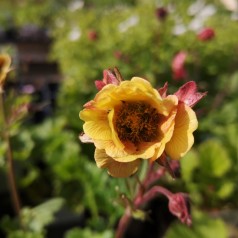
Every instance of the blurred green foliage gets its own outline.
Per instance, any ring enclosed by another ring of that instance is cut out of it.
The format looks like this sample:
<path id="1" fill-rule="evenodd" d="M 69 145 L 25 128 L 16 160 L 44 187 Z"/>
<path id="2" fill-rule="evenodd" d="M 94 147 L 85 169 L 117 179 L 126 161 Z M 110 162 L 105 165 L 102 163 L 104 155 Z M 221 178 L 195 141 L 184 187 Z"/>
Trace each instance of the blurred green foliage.
<path id="1" fill-rule="evenodd" d="M 99 233 L 94 232 L 89 229 L 83 229 L 75 228 L 66 233 L 66 238 L 79 238 L 77 237 L 85 238 L 90 237 L 99 238 L 112 238 L 113 236 L 113 232 L 109 230 Z"/>
<path id="2" fill-rule="evenodd" d="M 193 215 L 193 220 L 194 226 L 193 224 L 190 228 L 182 224 L 178 223 L 177 222 L 173 224 L 166 234 L 165 238 L 174 238 L 178 237 L 189 238 L 214 238 L 212 237 L 222 238 L 229 237 L 227 228 L 221 219 L 215 219 L 201 213 L 197 211 L 195 211 Z"/>
<path id="3" fill-rule="evenodd" d="M 213 28 L 216 36 L 209 41 L 198 41 L 196 30 L 192 29 L 191 22 L 199 20 L 198 16 L 201 11 L 191 14 L 191 1 L 145 1 L 140 0 L 120 1 L 68 1 L 64 0 L 32 1 L 15 1 L 14 7 L 7 1 L 3 1 L 1 10 L 5 14 L 0 14 L 0 21 L 5 28 L 14 25 L 19 26 L 31 23 L 47 28 L 53 40 L 51 59 L 57 61 L 64 77 L 58 97 L 58 109 L 54 116 L 39 125 L 22 124 L 17 122 L 12 128 L 12 142 L 14 146 L 14 157 L 19 167 L 17 175 L 19 187 L 24 189 L 31 203 L 36 205 L 51 197 L 61 197 L 72 211 L 77 213 L 89 211 L 90 217 L 87 221 L 88 229 L 74 229 L 68 232 L 66 237 L 111 237 L 113 226 L 122 213 L 122 209 L 115 204 L 118 193 L 115 188 L 119 185 L 120 191 L 124 191 L 124 181 L 110 178 L 105 171 L 99 170 L 93 160 L 94 147 L 90 145 L 81 145 L 77 136 L 82 130 L 82 124 L 77 115 L 87 101 L 93 98 L 96 91 L 93 81 L 102 79 L 102 69 L 118 67 L 126 80 L 134 76 L 146 77 L 153 85 L 160 87 L 168 80 L 171 94 L 181 85 L 188 80 L 196 81 L 200 91 L 208 91 L 208 95 L 196 107 L 200 127 L 195 134 L 195 146 L 181 161 L 182 177 L 177 183 L 169 179 L 168 183 L 181 188 L 189 193 L 195 208 L 207 211 L 212 209 L 237 208 L 238 178 L 237 136 L 238 132 L 238 99 L 237 95 L 238 87 L 238 49 L 236 32 L 238 32 L 237 21 L 232 20 L 232 12 L 228 11 L 219 1 L 207 1 L 203 8 L 210 6 L 210 15 L 197 23 Z M 177 224 L 171 227 L 166 237 L 198 237 L 227 237 L 227 231 L 222 220 L 214 220 L 201 213 L 194 213 L 194 226 L 192 230 Z M 187 72 L 186 79 L 174 81 L 171 63 L 175 54 L 180 51 L 186 51 L 188 56 L 185 67 Z M 4 170 L 5 162 L 4 158 L 5 144 L 0 142 L 0 169 Z M 163 7 L 169 12 L 163 20 L 156 15 L 157 6 Z M 37 216 L 35 221 L 42 230 L 35 233 L 34 237 L 42 237 L 44 233 L 44 224 Z M 8 237 L 33 237 L 32 233 L 14 232 Z M 174 29 L 185 26 L 185 31 L 181 34 L 177 34 Z M 43 214 L 47 219 L 48 214 Z"/>
<path id="4" fill-rule="evenodd" d="M 14 238 L 27 237 L 31 238 L 35 237 L 40 238 L 45 237 L 45 234 L 44 227 L 54 220 L 54 213 L 59 210 L 62 206 L 64 201 L 60 198 L 53 198 L 37 206 L 32 208 L 28 208 L 26 207 L 22 209 L 21 214 L 21 219 L 22 225 L 24 228 L 24 230 L 20 230 L 17 226 L 14 227 L 12 222 L 7 215 L 1 222 L 1 224 L 4 229 L 8 235 L 8 237 Z"/>

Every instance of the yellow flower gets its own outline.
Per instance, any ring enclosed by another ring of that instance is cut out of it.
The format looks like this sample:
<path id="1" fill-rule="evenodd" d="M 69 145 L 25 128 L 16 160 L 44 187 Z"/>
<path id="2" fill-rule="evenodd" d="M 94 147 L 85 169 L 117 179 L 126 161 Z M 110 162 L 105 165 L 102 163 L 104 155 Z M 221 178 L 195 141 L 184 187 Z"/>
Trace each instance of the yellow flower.
<path id="1" fill-rule="evenodd" d="M 0 55 L 0 86 L 1 88 L 3 84 L 7 74 L 10 70 L 11 58 L 10 59 L 9 55 L 5 54 L 1 54 L 3 55 Z"/>
<path id="2" fill-rule="evenodd" d="M 131 175 L 136 172 L 140 164 L 141 160 L 148 160 L 153 161 L 159 158 L 164 151 L 171 159 L 180 159 L 191 147 L 194 141 L 192 133 L 196 130 L 198 124 L 196 116 L 193 110 L 184 103 L 179 101 L 177 95 L 170 95 L 162 98 L 158 90 L 154 89 L 149 82 L 141 78 L 135 77 L 128 81 L 123 81 L 117 84 L 107 84 L 98 92 L 93 100 L 86 104 L 84 109 L 80 112 L 80 118 L 85 121 L 83 127 L 86 138 L 82 141 L 93 142 L 96 148 L 95 153 L 95 159 L 98 167 L 107 169 L 110 175 L 117 177 L 126 177 Z"/>

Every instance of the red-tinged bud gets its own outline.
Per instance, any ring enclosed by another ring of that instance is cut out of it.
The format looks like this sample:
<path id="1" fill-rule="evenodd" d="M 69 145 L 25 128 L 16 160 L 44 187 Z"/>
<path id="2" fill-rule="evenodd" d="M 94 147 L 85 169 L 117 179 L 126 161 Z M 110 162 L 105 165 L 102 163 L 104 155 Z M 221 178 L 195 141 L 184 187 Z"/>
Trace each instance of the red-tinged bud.
<path id="1" fill-rule="evenodd" d="M 203 41 L 207 41 L 213 39 L 215 36 L 215 31 L 211 28 L 205 28 L 203 29 L 199 32 L 197 36 L 199 40 Z"/>
<path id="2" fill-rule="evenodd" d="M 168 12 L 164 7 L 160 7 L 156 9 L 156 15 L 158 19 L 159 20 L 163 20 L 161 21 L 165 20 L 168 14 Z"/>
<path id="3" fill-rule="evenodd" d="M 176 80 L 182 79 L 186 77 L 187 73 L 185 69 L 185 64 L 187 56 L 187 53 L 183 51 L 182 51 L 178 53 L 177 53 L 174 58 L 173 57 L 172 64 L 173 78 Z"/>
<path id="4" fill-rule="evenodd" d="M 96 41 L 98 38 L 98 33 L 94 30 L 92 30 L 88 32 L 88 39 L 92 41 Z"/>
<path id="5" fill-rule="evenodd" d="M 154 186 L 141 196 L 139 196 L 134 200 L 134 204 L 138 207 L 150 201 L 156 197 L 161 194 L 168 198 L 169 202 L 168 207 L 171 213 L 180 219 L 181 222 L 187 224 L 189 227 L 192 223 L 192 221 L 190 213 L 190 204 L 189 199 L 187 194 L 182 193 L 178 193 L 174 194 L 167 189 L 161 186 Z"/>
<path id="6" fill-rule="evenodd" d="M 181 222 L 189 226 L 192 224 L 192 221 L 190 213 L 190 204 L 189 199 L 187 195 L 183 193 L 177 193 L 168 197 L 169 199 L 169 209 L 171 213 L 179 218 Z"/>
<path id="7" fill-rule="evenodd" d="M 184 103 L 189 106 L 192 107 L 197 103 L 205 96 L 206 96 L 207 92 L 202 93 L 198 92 L 197 91 L 197 86 L 195 82 L 193 81 L 189 81 L 179 88 L 179 90 L 173 95 L 176 95 L 178 97 L 179 101 Z"/>

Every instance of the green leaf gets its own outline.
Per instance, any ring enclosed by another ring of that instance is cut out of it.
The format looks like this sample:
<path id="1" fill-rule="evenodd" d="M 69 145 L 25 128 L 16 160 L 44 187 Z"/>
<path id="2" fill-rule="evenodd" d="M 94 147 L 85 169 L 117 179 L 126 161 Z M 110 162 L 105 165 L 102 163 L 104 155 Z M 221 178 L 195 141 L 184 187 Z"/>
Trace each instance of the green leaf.
<path id="1" fill-rule="evenodd" d="M 0 168 L 6 167 L 5 166 L 6 162 L 5 161 L 5 155 L 7 147 L 7 143 L 4 141 L 0 140 Z"/>
<path id="2" fill-rule="evenodd" d="M 234 190 L 235 188 L 235 183 L 228 181 L 224 181 L 218 191 L 216 191 L 216 194 L 222 199 L 224 199 L 230 196 Z"/>
<path id="3" fill-rule="evenodd" d="M 231 76 L 230 80 L 228 79 L 229 80 L 229 84 L 227 84 L 228 89 L 230 93 L 235 93 L 236 95 L 238 88 L 238 72 L 236 72 Z"/>
<path id="4" fill-rule="evenodd" d="M 208 140 L 201 144 L 198 149 L 199 156 L 201 169 L 208 175 L 216 177 L 220 177 L 224 175 L 229 170 L 231 166 L 231 162 L 225 147 L 224 147 L 220 141 L 214 139 L 212 140 Z"/>
<path id="5" fill-rule="evenodd" d="M 39 177 L 39 173 L 40 174 L 38 169 L 34 168 L 30 168 L 30 169 L 26 175 L 22 178 L 20 179 L 20 183 L 22 187 L 26 187 L 28 186 Z"/>
<path id="6" fill-rule="evenodd" d="M 19 231 L 14 231 L 9 234 L 8 237 L 9 238 L 43 238 L 46 236 L 42 233 L 34 232 L 18 230 Z"/>
<path id="7" fill-rule="evenodd" d="M 191 150 L 183 159 L 182 157 L 181 164 L 182 177 L 185 181 L 189 181 L 188 182 L 192 180 L 193 173 L 194 169 L 198 167 L 199 163 L 198 159 L 198 155 L 195 150 Z"/>
<path id="8" fill-rule="evenodd" d="M 29 131 L 21 129 L 21 132 L 19 133 L 14 137 L 13 138 L 12 142 L 13 148 L 13 157 L 17 159 L 18 160 L 24 160 L 28 159 L 31 152 L 34 146 L 34 143 L 31 137 L 31 135 Z"/>
<path id="9" fill-rule="evenodd" d="M 113 232 L 109 230 L 107 230 L 101 233 L 95 232 L 91 230 L 88 228 L 84 229 L 74 228 L 67 232 L 65 238 L 90 238 L 88 237 L 97 238 L 113 238 Z"/>
<path id="10" fill-rule="evenodd" d="M 186 238 L 203 238 L 201 237 L 200 237 L 195 233 L 194 232 L 192 229 L 190 229 L 184 225 L 177 223 L 175 224 L 172 225 L 172 226 L 168 231 L 165 236 L 165 238 L 179 238 L 177 237 Z"/>
<path id="11" fill-rule="evenodd" d="M 217 126 L 215 131 L 214 131 L 217 136 L 221 139 L 226 146 L 226 150 L 227 149 L 232 160 L 236 163 L 236 159 L 238 154 L 237 140 L 238 130 L 238 123 L 234 122 L 236 123 L 232 123 L 225 125 L 217 127 L 219 126 Z"/>
<path id="12" fill-rule="evenodd" d="M 54 217 L 54 213 L 59 210 L 62 206 L 64 202 L 65 201 L 61 198 L 54 198 L 52 199 L 47 201 L 33 208 L 23 208 L 21 212 L 22 220 L 25 225 L 29 230 L 33 231 L 38 232 L 42 231 L 45 226 L 52 222 Z"/>

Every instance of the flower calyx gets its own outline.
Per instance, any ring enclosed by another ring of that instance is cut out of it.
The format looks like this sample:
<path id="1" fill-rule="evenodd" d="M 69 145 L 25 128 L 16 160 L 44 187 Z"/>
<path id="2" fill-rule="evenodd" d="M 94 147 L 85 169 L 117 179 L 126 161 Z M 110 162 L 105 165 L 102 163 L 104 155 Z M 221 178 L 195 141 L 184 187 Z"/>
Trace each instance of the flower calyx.
<path id="1" fill-rule="evenodd" d="M 109 84 L 119 85 L 122 80 L 123 82 L 123 79 L 118 69 L 118 68 L 115 67 L 113 70 L 109 69 L 105 69 L 103 72 L 103 79 L 101 80 L 96 80 L 95 83 L 96 88 L 100 91 L 103 87 Z"/>

